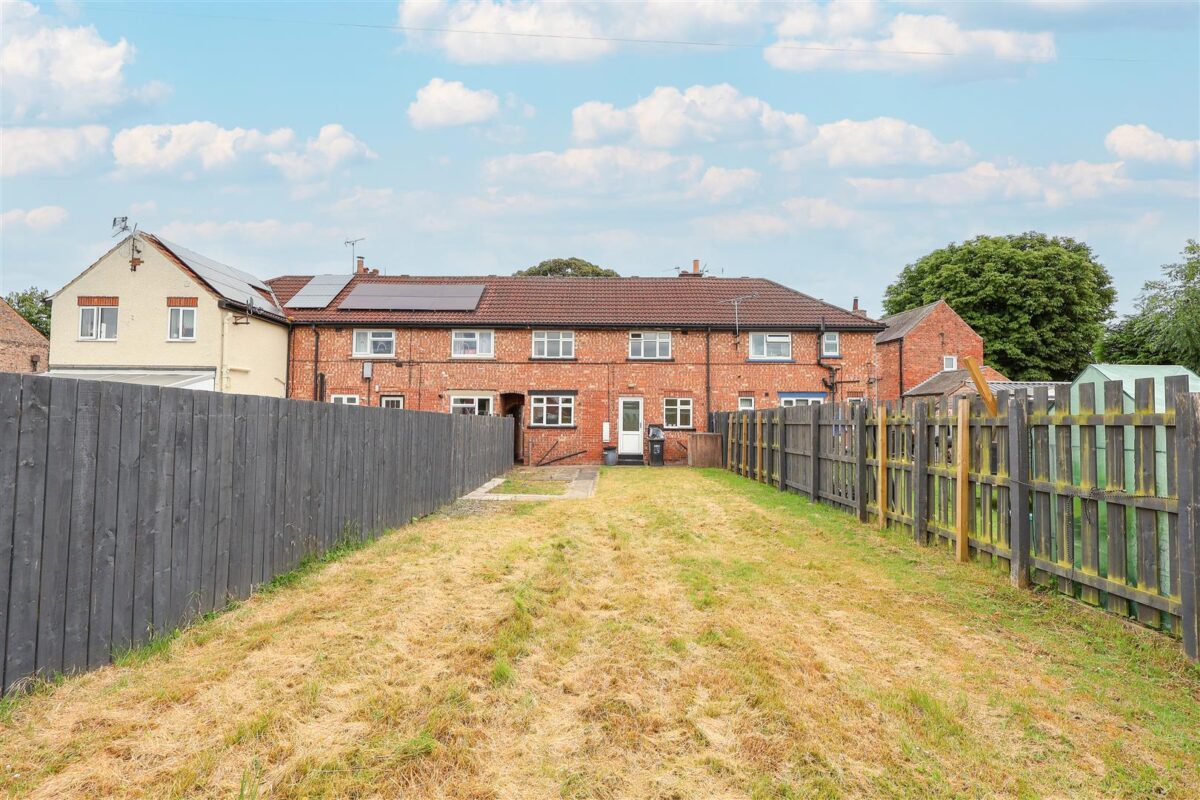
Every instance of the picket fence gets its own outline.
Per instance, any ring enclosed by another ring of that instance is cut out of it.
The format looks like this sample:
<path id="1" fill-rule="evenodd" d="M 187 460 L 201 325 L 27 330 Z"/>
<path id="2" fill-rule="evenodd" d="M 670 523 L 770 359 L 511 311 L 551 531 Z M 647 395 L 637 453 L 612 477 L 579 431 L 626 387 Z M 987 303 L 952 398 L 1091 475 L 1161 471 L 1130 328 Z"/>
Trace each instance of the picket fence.
<path id="1" fill-rule="evenodd" d="M 1153 379 L 1135 381 L 1133 411 L 1126 409 L 1122 381 L 1106 382 L 1102 407 L 1097 405 L 1094 385 L 1080 384 L 1074 407 L 1067 386 L 1052 399 L 1046 389 L 997 396 L 997 414 L 989 414 L 981 399 L 890 402 L 872 408 L 864 404 L 831 404 L 711 414 L 710 430 L 724 434 L 724 466 L 739 474 L 856 514 L 861 521 L 904 530 L 921 544 L 944 544 L 961 560 L 985 560 L 1004 566 L 1016 586 L 1040 585 L 1182 638 L 1188 657 L 1200 658 L 1200 623 L 1197 600 L 1200 549 L 1200 394 L 1188 394 L 1185 377 L 1166 378 L 1163 411 L 1156 411 Z"/>
<path id="2" fill-rule="evenodd" d="M 25 677 L 77 671 L 104 665 L 116 654 L 249 594 L 258 586 L 348 539 L 365 539 L 421 516 L 487 481 L 513 464 L 512 419 L 359 407 L 148 386 L 0 373 L 0 693 Z"/>

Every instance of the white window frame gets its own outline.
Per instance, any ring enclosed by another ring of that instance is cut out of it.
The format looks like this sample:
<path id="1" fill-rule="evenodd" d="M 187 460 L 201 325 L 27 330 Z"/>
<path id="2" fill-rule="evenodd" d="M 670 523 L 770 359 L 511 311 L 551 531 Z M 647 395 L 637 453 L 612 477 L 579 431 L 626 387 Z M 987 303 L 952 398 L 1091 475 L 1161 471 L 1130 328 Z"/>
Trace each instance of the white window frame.
<path id="1" fill-rule="evenodd" d="M 672 335 L 671 331 L 630 331 L 628 345 L 628 357 L 632 360 L 671 360 L 673 347 Z M 647 341 L 654 341 L 656 356 L 645 356 L 645 349 Z M 635 355 L 634 351 L 635 342 L 640 344 L 641 355 Z M 666 342 L 666 355 L 660 353 L 662 342 Z"/>
<path id="2" fill-rule="evenodd" d="M 352 358 L 387 359 L 395 357 L 396 349 L 396 331 L 387 329 L 377 329 L 355 328 L 352 333 Z M 390 351 L 386 353 L 374 353 L 372 346 L 375 341 L 386 341 L 390 343 Z M 359 334 L 365 334 L 367 347 L 365 351 L 359 348 Z M 376 338 L 376 334 L 382 334 L 380 338 Z"/>
<path id="3" fill-rule="evenodd" d="M 751 411 L 755 410 L 755 398 L 751 396 L 740 396 L 738 399 L 738 411 Z"/>
<path id="4" fill-rule="evenodd" d="M 192 342 L 196 341 L 198 315 L 196 306 L 168 306 L 168 325 L 167 340 L 173 342 Z M 192 336 L 188 337 L 180 335 L 174 335 L 176 328 L 174 321 L 175 313 L 179 311 L 179 318 L 180 322 L 178 329 L 181 335 L 183 328 L 182 322 L 184 316 L 183 312 L 191 312 L 192 320 Z"/>
<path id="5" fill-rule="evenodd" d="M 354 394 L 332 394 L 330 397 L 330 403 L 355 406 L 361 405 L 361 396 Z"/>
<path id="6" fill-rule="evenodd" d="M 958 359 L 956 355 L 943 355 L 943 362 L 942 371 L 954 371 L 958 369 Z"/>
<path id="7" fill-rule="evenodd" d="M 560 359 L 565 360 L 575 358 L 575 348 L 574 331 L 564 330 L 535 330 L 532 334 L 531 358 L 553 360 Z M 547 355 L 551 342 L 558 344 L 560 355 Z M 542 345 L 542 353 L 538 352 L 538 344 Z M 552 339 L 550 335 L 556 335 L 557 339 Z M 565 352 L 569 345 L 569 353 Z"/>
<path id="8" fill-rule="evenodd" d="M 665 429 L 694 429 L 694 402 L 692 397 L 666 397 L 663 401 L 663 424 Z M 669 413 L 673 409 L 676 416 L 676 421 L 673 425 L 669 419 Z M 687 416 L 687 424 L 682 424 L 682 414 L 686 410 Z M 675 408 L 670 408 L 673 403 Z"/>
<path id="9" fill-rule="evenodd" d="M 530 427 L 545 428 L 564 428 L 575 427 L 576 423 L 575 412 L 575 395 L 532 394 L 530 398 Z M 554 401 L 553 405 L 557 406 L 559 421 L 554 423 L 546 422 L 546 415 L 550 405 L 549 401 Z M 540 409 L 543 421 L 538 422 L 538 413 Z"/>
<path id="10" fill-rule="evenodd" d="M 456 329 L 451 331 L 451 357 L 458 359 L 483 359 L 494 358 L 495 350 L 495 331 L 488 329 Z M 467 335 L 474 336 L 477 353 L 455 353 L 455 346 L 461 337 L 464 342 Z M 485 353 L 480 346 L 481 334 L 487 334 L 488 349 Z"/>
<path id="11" fill-rule="evenodd" d="M 821 343 L 821 353 L 822 357 L 841 357 L 840 346 L 840 332 L 834 331 L 828 331 L 822 334 Z M 832 344 L 832 349 L 829 345 Z"/>
<path id="12" fill-rule="evenodd" d="M 101 336 L 103 315 L 103 311 L 111 309 L 116 323 L 113 327 L 119 329 L 119 307 L 103 305 L 87 305 L 79 307 L 79 323 L 77 327 L 77 341 L 113 341 L 117 340 L 117 334 L 106 336 Z M 84 335 L 82 331 L 85 312 L 88 312 L 92 319 L 92 330 L 90 335 Z"/>
<path id="13" fill-rule="evenodd" d="M 785 407 L 803 406 L 817 404 L 821 404 L 826 402 L 823 398 L 815 397 L 791 397 L 780 397 L 780 407 Z"/>
<path id="14" fill-rule="evenodd" d="M 792 357 L 792 338 L 790 333 L 778 332 L 751 332 L 749 336 L 749 359 L 756 361 L 790 361 Z M 768 344 L 778 344 L 782 342 L 786 344 L 786 353 L 782 355 L 768 355 Z M 761 345 L 761 352 L 756 354 L 756 342 Z"/>
<path id="15" fill-rule="evenodd" d="M 450 413 L 466 413 L 457 410 L 456 405 L 460 408 L 465 406 L 459 401 L 471 401 L 471 405 L 475 410 L 469 413 L 477 415 L 489 416 L 494 414 L 494 408 L 495 402 L 492 394 L 455 394 L 450 397 Z M 479 407 L 479 401 L 486 401 L 488 410 L 486 414 L 480 414 Z"/>
<path id="16" fill-rule="evenodd" d="M 390 408 L 402 410 L 406 407 L 404 395 L 380 395 L 380 408 Z M 387 405 L 388 402 L 399 400 L 399 405 Z"/>

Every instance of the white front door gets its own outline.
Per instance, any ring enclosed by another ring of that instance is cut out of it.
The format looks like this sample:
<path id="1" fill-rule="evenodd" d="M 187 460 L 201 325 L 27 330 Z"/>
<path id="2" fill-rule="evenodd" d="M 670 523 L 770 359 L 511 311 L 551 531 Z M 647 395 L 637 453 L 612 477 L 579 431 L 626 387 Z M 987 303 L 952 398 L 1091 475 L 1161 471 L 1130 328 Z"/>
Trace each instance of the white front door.
<path id="1" fill-rule="evenodd" d="M 619 422 L 618 453 L 642 455 L 643 449 L 643 398 L 619 398 Z"/>

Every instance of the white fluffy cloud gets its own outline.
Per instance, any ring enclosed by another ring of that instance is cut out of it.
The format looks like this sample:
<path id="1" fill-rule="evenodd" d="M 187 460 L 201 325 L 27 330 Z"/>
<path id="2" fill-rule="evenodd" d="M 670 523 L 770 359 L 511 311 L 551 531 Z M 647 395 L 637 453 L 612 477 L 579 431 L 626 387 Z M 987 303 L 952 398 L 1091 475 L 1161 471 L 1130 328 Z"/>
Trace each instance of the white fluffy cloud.
<path id="1" fill-rule="evenodd" d="M 808 132 L 808 121 L 803 114 L 781 112 L 757 97 L 743 95 L 731 85 L 725 83 L 711 86 L 696 85 L 682 91 L 674 87 L 659 86 L 648 96 L 627 107 L 618 108 L 611 104 L 591 101 L 573 109 L 573 136 L 577 141 L 588 143 L 619 137 L 626 137 L 654 147 L 670 147 L 692 142 L 709 142 L 769 137 L 800 139 Z"/>
<path id="2" fill-rule="evenodd" d="M 702 160 L 696 156 L 681 156 L 659 151 L 645 151 L 618 146 L 574 148 L 560 152 L 544 151 L 527 154 L 515 154 L 492 159 L 485 164 L 485 174 L 492 180 L 534 181 L 551 187 L 603 192 L 618 189 L 629 191 L 644 188 L 691 183 L 701 174 Z"/>
<path id="3" fill-rule="evenodd" d="M 480 123 L 489 120 L 498 114 L 500 106 L 499 98 L 492 91 L 468 89 L 462 82 L 433 78 L 427 85 L 418 90 L 416 100 L 408 106 L 407 113 L 411 124 L 418 129 L 428 129 Z"/>
<path id="4" fill-rule="evenodd" d="M 540 0 L 468 0 L 454 3 L 424 0 L 402 1 L 399 5 L 399 25 L 405 26 L 408 42 L 438 47 L 450 60 L 461 63 L 574 62 L 590 60 L 613 52 L 623 44 L 612 39 L 683 39 L 727 36 L 741 27 L 761 26 L 762 6 L 755 2 L 733 3 L 722 0 L 702 0 L 688 3 L 686 10 L 670 0 L 646 0 L 623 2 L 547 2 Z"/>
<path id="5" fill-rule="evenodd" d="M 1041 203 L 1054 207 L 1061 206 L 1073 200 L 1086 199 L 1131 188 L 1135 183 L 1125 176 L 1122 162 L 1098 163 L 1080 161 L 1067 164 L 1053 164 L 1043 167 L 1020 165 L 1000 166 L 990 162 L 981 162 L 961 171 L 943 173 L 917 178 L 853 178 L 848 181 L 864 198 L 892 202 L 952 205 L 1010 200 Z"/>
<path id="6" fill-rule="evenodd" d="M 168 87 L 158 82 L 135 88 L 126 85 L 125 68 L 134 60 L 135 50 L 125 39 L 109 43 L 92 27 L 56 26 L 41 16 L 36 6 L 20 0 L 1 3 L 0 82 L 5 117 L 16 120 L 86 117 L 131 100 L 153 100 L 166 93 Z"/>
<path id="7" fill-rule="evenodd" d="M 748 168 L 733 169 L 713 166 L 706 169 L 700 179 L 690 191 L 690 195 L 714 202 L 721 202 L 738 198 L 757 186 L 761 177 L 758 171 Z"/>
<path id="8" fill-rule="evenodd" d="M 773 67 L 791 70 L 837 69 L 854 70 L 900 70 L 911 71 L 961 68 L 965 57 L 982 57 L 990 61 L 1013 64 L 1047 62 L 1056 59 L 1054 36 L 1047 32 L 1027 32 L 997 29 L 966 29 L 947 16 L 903 13 L 887 16 L 879 4 L 860 0 L 835 0 L 824 5 L 808 2 L 798 4 L 777 24 L 778 41 L 766 48 L 764 56 Z"/>
<path id="9" fill-rule="evenodd" d="M 276 167 L 290 180 L 305 180 L 334 171 L 349 163 L 378 157 L 364 143 L 339 124 L 327 124 L 321 128 L 317 137 L 308 139 L 302 149 L 268 153 L 265 157 L 266 161 Z"/>
<path id="10" fill-rule="evenodd" d="M 43 206 L 27 210 L 17 208 L 0 214 L 0 230 L 10 230 L 17 227 L 21 227 L 36 231 L 43 231 L 58 227 L 68 218 L 67 210 L 59 206 Z"/>
<path id="11" fill-rule="evenodd" d="M 5 128 L 0 134 L 0 176 L 5 177 L 46 172 L 64 172 L 72 167 L 104 153 L 109 141 L 109 129 L 98 125 L 87 125 L 73 128 L 36 127 L 18 128 Z"/>
<path id="12" fill-rule="evenodd" d="M 118 167 L 141 171 L 172 171 L 199 167 L 206 170 L 228 167 L 247 155 L 260 154 L 265 162 L 275 167 L 290 180 L 305 180 L 330 172 L 352 161 L 375 156 L 367 146 L 339 124 L 324 125 L 316 138 L 309 138 L 302 147 L 295 143 L 295 132 L 284 127 L 270 132 L 239 128 L 226 129 L 206 120 L 181 124 L 144 125 L 120 131 L 113 139 L 113 154 Z"/>
<path id="13" fill-rule="evenodd" d="M 874 166 L 904 164 L 938 165 L 963 162 L 971 159 L 972 151 L 966 143 L 959 141 L 944 143 L 928 130 L 903 120 L 887 117 L 881 117 L 863 121 L 846 120 L 820 125 L 811 141 L 803 145 L 780 152 L 775 159 L 786 169 L 796 169 L 815 160 L 823 160 L 831 166 Z"/>
<path id="14" fill-rule="evenodd" d="M 1109 152 L 1121 159 L 1160 162 L 1174 162 L 1185 166 L 1191 164 L 1200 152 L 1200 140 L 1187 140 L 1171 139 L 1142 124 L 1137 125 L 1125 124 L 1113 128 L 1105 137 L 1105 145 Z"/>
<path id="15" fill-rule="evenodd" d="M 777 237 L 801 230 L 842 229 L 862 223 L 865 218 L 860 212 L 841 205 L 827 198 L 795 197 L 784 201 L 775 209 L 765 209 L 761 208 L 704 217 L 696 221 L 697 225 L 722 239 L 756 239 Z"/>

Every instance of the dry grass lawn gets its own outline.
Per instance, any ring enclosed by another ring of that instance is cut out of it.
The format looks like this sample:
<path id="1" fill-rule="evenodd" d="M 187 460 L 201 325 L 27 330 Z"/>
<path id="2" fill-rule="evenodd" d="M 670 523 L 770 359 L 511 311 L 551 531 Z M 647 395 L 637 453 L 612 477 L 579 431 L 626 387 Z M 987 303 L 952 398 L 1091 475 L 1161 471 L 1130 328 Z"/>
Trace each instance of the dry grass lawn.
<path id="1" fill-rule="evenodd" d="M 857 525 L 850 517 L 720 472 L 618 468 L 605 471 L 595 498 L 577 501 L 461 504 L 195 627 L 159 647 L 0 706 L 0 792 L 22 797 L 497 798 L 1200 797 L 1200 670 L 1184 661 L 1177 643 L 1054 596 L 1013 590 L 999 573 Z"/>

